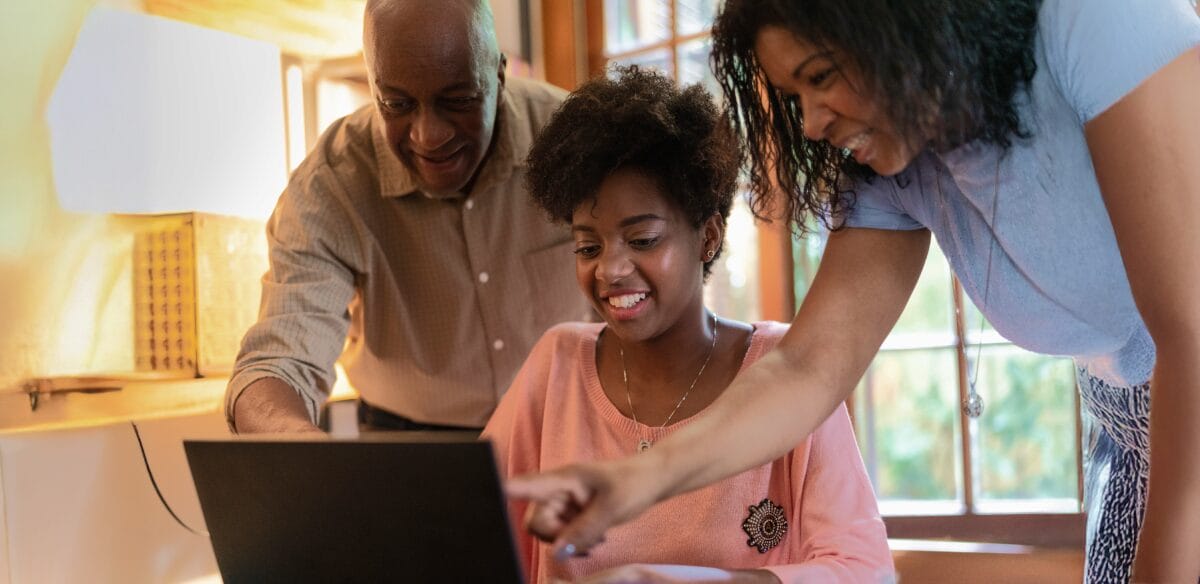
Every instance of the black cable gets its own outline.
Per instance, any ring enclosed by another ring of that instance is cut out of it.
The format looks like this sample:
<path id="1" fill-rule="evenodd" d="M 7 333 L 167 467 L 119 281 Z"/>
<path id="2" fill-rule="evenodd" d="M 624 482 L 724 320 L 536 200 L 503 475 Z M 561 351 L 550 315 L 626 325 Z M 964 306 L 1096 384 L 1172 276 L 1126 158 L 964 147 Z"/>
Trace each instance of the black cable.
<path id="1" fill-rule="evenodd" d="M 136 422 L 131 422 L 143 461 L 150 481 L 161 503 L 175 521 L 185 529 L 193 534 L 208 537 L 209 533 L 198 531 L 184 523 L 167 502 L 164 497 L 155 479 L 149 463 L 142 439 Z"/>

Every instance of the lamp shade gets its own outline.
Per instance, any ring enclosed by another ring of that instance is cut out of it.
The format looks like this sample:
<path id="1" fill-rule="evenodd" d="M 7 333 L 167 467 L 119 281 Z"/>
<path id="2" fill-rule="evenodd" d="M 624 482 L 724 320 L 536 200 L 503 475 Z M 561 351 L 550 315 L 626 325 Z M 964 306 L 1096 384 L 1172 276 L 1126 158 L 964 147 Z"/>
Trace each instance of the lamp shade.
<path id="1" fill-rule="evenodd" d="M 188 211 L 266 218 L 286 181 L 286 141 L 280 53 L 275 46 L 225 33 L 139 13 L 96 7 L 89 13 L 45 113 L 50 132 L 55 185 L 62 208 L 77 212 L 156 213 Z"/>

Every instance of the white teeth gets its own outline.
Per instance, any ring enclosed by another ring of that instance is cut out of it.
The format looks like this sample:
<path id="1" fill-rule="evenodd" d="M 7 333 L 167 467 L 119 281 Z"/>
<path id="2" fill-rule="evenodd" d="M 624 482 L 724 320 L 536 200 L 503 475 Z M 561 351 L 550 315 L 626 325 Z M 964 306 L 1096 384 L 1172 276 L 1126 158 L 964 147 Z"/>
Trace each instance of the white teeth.
<path id="1" fill-rule="evenodd" d="M 618 308 L 630 308 L 647 297 L 646 293 L 638 293 L 609 297 L 608 300 L 609 304 Z"/>
<path id="2" fill-rule="evenodd" d="M 846 150 L 856 150 L 862 147 L 867 141 L 869 139 L 870 131 L 866 131 L 856 135 L 846 142 L 843 148 Z"/>

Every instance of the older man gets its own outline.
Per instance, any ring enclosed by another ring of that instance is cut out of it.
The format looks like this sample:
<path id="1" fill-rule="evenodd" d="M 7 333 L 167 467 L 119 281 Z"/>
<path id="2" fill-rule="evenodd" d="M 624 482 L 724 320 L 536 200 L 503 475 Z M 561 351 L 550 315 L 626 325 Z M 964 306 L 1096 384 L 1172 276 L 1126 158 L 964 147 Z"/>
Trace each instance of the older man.
<path id="1" fill-rule="evenodd" d="M 374 103 L 334 123 L 293 175 L 267 227 L 271 268 L 264 278 L 260 320 L 247 332 L 226 397 L 226 413 L 235 432 L 311 431 L 334 379 L 334 362 L 340 357 L 349 380 L 361 394 L 360 421 L 372 428 L 417 429 L 481 428 L 535 341 L 551 324 L 585 317 L 588 310 L 574 287 L 570 234 L 543 219 L 528 202 L 523 183 L 523 159 L 535 134 L 564 97 L 564 92 L 543 84 L 506 78 L 487 0 L 370 0 L 364 18 L 364 54 Z"/>

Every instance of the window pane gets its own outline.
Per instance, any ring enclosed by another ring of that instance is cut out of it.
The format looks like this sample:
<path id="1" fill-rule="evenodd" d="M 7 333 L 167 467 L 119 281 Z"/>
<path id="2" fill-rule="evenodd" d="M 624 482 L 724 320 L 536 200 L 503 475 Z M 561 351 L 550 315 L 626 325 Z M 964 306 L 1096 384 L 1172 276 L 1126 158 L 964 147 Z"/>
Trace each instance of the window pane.
<path id="1" fill-rule="evenodd" d="M 719 315 L 748 322 L 761 320 L 758 271 L 758 234 L 754 219 L 743 199 L 737 197 L 727 222 L 726 237 L 721 257 L 716 261 L 705 289 L 705 303 Z"/>
<path id="2" fill-rule="evenodd" d="M 815 220 L 810 222 L 808 234 L 802 238 L 792 237 L 793 272 L 793 282 L 796 306 L 801 304 L 814 278 L 822 256 L 828 236 L 828 231 L 816 224 Z"/>
<path id="3" fill-rule="evenodd" d="M 671 35 L 669 0 L 606 0 L 604 5 L 605 25 L 605 50 L 609 55 L 639 48 L 669 39 Z"/>
<path id="4" fill-rule="evenodd" d="M 910 299 L 885 345 L 890 346 L 895 343 L 902 343 L 906 346 L 923 345 L 948 345 L 953 343 L 953 312 L 952 289 L 949 266 L 936 242 L 931 242 L 923 271 Z"/>
<path id="5" fill-rule="evenodd" d="M 949 267 L 936 243 L 932 242 L 922 274 L 906 307 L 884 345 L 884 349 L 951 346 L 954 342 L 952 290 Z M 803 239 L 793 239 L 794 272 L 793 277 L 797 306 L 801 303 L 816 273 L 828 234 L 825 229 L 816 229 Z"/>
<path id="6" fill-rule="evenodd" d="M 922 502 L 939 500 L 953 502 L 958 500 L 960 468 L 959 443 L 957 436 L 957 371 L 955 349 L 884 351 L 877 356 L 855 392 L 855 417 L 857 437 L 878 498 L 892 504 L 883 506 L 893 511 L 905 501 Z"/>
<path id="7" fill-rule="evenodd" d="M 677 0 L 677 34 L 684 35 L 699 32 L 709 29 L 719 8 L 724 3 L 720 0 Z"/>
<path id="8" fill-rule="evenodd" d="M 624 58 L 611 61 L 610 67 L 622 65 L 638 65 L 645 68 L 655 69 L 663 73 L 669 77 L 674 78 L 674 73 L 670 49 L 663 48 L 631 55 Z"/>
<path id="9" fill-rule="evenodd" d="M 973 424 L 973 461 L 981 510 L 986 510 L 985 500 L 1024 499 L 1030 510 L 1077 511 L 1076 434 L 1075 428 L 1074 369 L 1070 359 L 1048 357 L 1030 353 L 1012 345 L 986 347 L 982 350 L 977 389 L 985 402 L 985 411 Z M 974 360 L 974 350 L 968 350 L 968 357 Z"/>
<path id="10" fill-rule="evenodd" d="M 711 39 L 706 37 L 682 44 L 679 48 L 679 81 L 681 85 L 701 84 L 719 104 L 723 99 L 722 91 L 709 66 L 709 57 L 711 45 Z"/>

